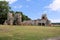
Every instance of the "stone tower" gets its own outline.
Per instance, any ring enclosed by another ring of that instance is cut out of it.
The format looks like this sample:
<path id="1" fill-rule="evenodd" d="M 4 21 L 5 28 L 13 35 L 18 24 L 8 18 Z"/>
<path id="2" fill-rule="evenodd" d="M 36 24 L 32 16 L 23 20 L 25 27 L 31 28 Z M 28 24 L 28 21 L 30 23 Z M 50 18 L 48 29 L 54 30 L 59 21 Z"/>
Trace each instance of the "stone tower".
<path id="1" fill-rule="evenodd" d="M 13 25 L 13 18 L 14 20 L 13 15 L 12 13 L 8 13 L 7 16 L 7 24 L 9 25 Z"/>
<path id="2" fill-rule="evenodd" d="M 16 13 L 14 17 L 14 24 L 16 25 L 20 25 L 22 21 L 22 17 L 20 13 Z"/>

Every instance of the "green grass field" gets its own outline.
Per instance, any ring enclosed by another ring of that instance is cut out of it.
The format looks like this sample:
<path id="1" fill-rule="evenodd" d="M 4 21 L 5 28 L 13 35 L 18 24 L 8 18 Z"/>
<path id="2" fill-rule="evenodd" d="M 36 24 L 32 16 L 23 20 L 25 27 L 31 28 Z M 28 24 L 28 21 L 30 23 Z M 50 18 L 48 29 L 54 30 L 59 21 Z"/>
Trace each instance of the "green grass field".
<path id="1" fill-rule="evenodd" d="M 49 27 L 37 26 L 14 26 L 4 25 L 0 25 L 0 40 L 41 40 L 49 38 L 56 37 L 60 36 L 60 27 Z"/>

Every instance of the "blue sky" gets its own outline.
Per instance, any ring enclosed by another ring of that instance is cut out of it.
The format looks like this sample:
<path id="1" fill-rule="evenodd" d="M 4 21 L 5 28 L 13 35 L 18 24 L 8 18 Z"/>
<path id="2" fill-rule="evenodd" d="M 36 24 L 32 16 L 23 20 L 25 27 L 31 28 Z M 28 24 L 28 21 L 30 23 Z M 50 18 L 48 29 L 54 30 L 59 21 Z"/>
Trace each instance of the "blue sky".
<path id="1" fill-rule="evenodd" d="M 40 19 L 42 14 L 46 13 L 49 20 L 51 20 L 53 22 L 60 22 L 60 0 L 5 0 L 9 2 L 9 6 L 11 7 L 11 10 L 17 11 L 21 11 L 26 15 L 32 19 L 34 20 L 35 19 Z M 2 1 L 3 0 L 1 0 L 1 1 Z"/>

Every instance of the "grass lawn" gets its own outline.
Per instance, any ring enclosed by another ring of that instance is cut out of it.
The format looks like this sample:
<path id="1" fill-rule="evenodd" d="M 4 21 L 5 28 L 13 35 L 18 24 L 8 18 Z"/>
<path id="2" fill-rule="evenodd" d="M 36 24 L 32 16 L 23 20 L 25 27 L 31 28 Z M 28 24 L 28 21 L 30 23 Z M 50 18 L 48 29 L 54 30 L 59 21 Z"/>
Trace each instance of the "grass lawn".
<path id="1" fill-rule="evenodd" d="M 0 25 L 0 40 L 41 40 L 53 37 L 57 37 L 60 36 L 60 27 L 49 27 L 37 26 L 13 26 L 9 25 L 11 26 L 7 25 Z"/>

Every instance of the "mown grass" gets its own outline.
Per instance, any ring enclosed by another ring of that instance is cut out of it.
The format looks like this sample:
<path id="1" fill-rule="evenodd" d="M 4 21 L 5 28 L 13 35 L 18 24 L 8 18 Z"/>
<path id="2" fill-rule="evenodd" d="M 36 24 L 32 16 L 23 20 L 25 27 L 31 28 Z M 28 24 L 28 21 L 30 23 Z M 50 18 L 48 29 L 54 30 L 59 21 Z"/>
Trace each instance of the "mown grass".
<path id="1" fill-rule="evenodd" d="M 60 36 L 60 27 L 48 27 L 44 26 L 46 27 L 40 26 L 13 26 L 9 25 L 11 26 L 7 25 L 0 25 L 0 40 L 41 40 L 53 37 L 57 37 Z"/>

